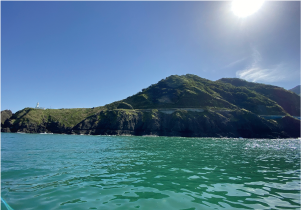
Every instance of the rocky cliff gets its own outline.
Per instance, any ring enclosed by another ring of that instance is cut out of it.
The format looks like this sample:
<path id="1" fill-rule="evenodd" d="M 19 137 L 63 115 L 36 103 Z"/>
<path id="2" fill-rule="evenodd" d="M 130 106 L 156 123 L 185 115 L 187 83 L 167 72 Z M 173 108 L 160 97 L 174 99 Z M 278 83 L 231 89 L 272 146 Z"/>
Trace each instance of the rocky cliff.
<path id="1" fill-rule="evenodd" d="M 13 114 L 11 110 L 3 110 L 5 111 L 1 111 L 1 125 L 3 125 L 5 121 L 11 117 L 12 115 Z"/>
<path id="2" fill-rule="evenodd" d="M 1 128 L 5 126 L 4 125 L 5 121 L 12 117 L 13 114 L 11 110 L 3 110 L 5 111 L 1 111 Z M 5 132 L 9 132 L 10 130 L 6 128 L 4 128 L 3 131 Z"/>
<path id="3" fill-rule="evenodd" d="M 299 137 L 298 129 L 300 126 L 300 121 L 291 117 L 287 117 L 276 121 L 268 121 L 246 110 L 222 111 L 218 111 L 208 110 L 203 112 L 182 110 L 166 110 L 151 109 L 138 111 L 130 110 L 115 110 L 103 111 L 86 119 L 73 128 L 73 132 L 77 134 L 106 135 L 147 135 L 170 136 L 197 137 L 234 137 L 257 138 L 278 138 Z M 289 123 L 292 126 L 285 126 Z"/>

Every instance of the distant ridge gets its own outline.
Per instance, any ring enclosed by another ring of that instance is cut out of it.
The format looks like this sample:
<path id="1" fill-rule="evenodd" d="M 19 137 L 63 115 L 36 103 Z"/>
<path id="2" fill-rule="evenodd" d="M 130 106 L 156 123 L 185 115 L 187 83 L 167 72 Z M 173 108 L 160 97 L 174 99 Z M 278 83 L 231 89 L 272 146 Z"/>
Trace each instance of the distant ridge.
<path id="1" fill-rule="evenodd" d="M 295 93 L 300 96 L 300 85 L 297 86 L 289 90 L 290 91 Z"/>

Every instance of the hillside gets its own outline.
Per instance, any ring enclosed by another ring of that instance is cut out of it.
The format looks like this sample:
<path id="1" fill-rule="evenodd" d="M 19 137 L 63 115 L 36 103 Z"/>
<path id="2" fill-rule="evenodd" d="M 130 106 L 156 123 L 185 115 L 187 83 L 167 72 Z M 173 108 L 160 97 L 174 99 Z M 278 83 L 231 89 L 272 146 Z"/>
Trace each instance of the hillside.
<path id="1" fill-rule="evenodd" d="M 12 132 L 23 132 L 29 131 L 33 133 L 39 132 L 43 132 L 47 130 L 50 130 L 55 133 L 60 133 L 71 132 L 72 128 L 86 118 L 104 109 L 103 107 L 97 107 L 95 108 L 87 108 L 65 109 L 50 109 L 42 110 L 44 109 L 25 108 L 19 111 L 12 115 L 10 119 L 6 120 L 3 127 L 5 128 L 9 127 Z"/>
<path id="2" fill-rule="evenodd" d="M 236 87 L 242 88 L 246 88 L 252 91 L 254 91 L 274 101 L 278 104 L 288 113 L 293 116 L 300 116 L 300 96 L 291 92 L 280 87 L 251 82 L 248 82 L 244 80 L 236 78 L 223 78 L 217 81 L 218 82 L 230 84 Z"/>
<path id="3" fill-rule="evenodd" d="M 295 93 L 300 96 L 300 85 L 297 86 L 289 90 L 290 91 Z"/>
<path id="4" fill-rule="evenodd" d="M 232 109 L 242 108 L 246 109 L 254 113 L 264 115 L 286 115 L 287 113 L 279 104 L 262 94 L 244 87 L 239 87 L 226 83 L 216 82 L 201 78 L 195 75 L 186 74 L 182 76 L 174 75 L 170 76 L 165 79 L 160 81 L 156 84 L 152 85 L 138 93 L 123 100 L 115 103 L 112 107 L 114 108 L 118 108 L 119 103 L 124 103 L 135 109 L 171 108 L 184 108 L 225 109 L 234 110 Z"/>
<path id="5" fill-rule="evenodd" d="M 138 93 L 123 100 L 118 101 L 99 107 L 88 109 L 49 109 L 45 110 L 28 108 L 19 111 L 6 120 L 0 131 L 5 132 L 19 132 L 40 133 L 45 132 L 75 134 L 88 134 L 97 135 L 101 134 L 120 135 L 126 134 L 137 135 L 196 136 L 212 136 L 219 137 L 224 136 L 256 138 L 296 137 L 300 136 L 300 121 L 289 116 L 290 114 L 299 116 L 300 110 L 300 96 L 278 87 L 248 82 L 236 79 L 223 79 L 216 81 L 212 81 L 190 74 L 182 76 L 172 75 L 142 90 Z M 273 120 L 262 119 L 259 115 L 277 115 L 286 117 Z"/>
<path id="6" fill-rule="evenodd" d="M 280 119 L 270 121 L 262 118 L 246 110 L 222 111 L 215 111 L 211 110 L 203 111 L 197 111 L 175 110 L 171 112 L 167 112 L 163 110 L 151 109 L 153 110 L 128 110 L 117 109 L 101 111 L 98 115 L 91 116 L 83 121 L 73 128 L 73 132 L 77 134 L 100 135 L 147 135 L 170 136 L 197 137 L 225 137 L 264 138 L 277 138 L 300 137 L 299 126 L 301 121 L 288 116 Z"/>

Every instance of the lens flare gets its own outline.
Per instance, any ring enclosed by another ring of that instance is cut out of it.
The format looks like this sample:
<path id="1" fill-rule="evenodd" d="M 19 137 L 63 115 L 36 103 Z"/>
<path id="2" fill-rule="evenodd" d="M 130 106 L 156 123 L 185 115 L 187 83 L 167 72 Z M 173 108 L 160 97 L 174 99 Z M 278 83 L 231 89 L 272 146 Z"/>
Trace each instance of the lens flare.
<path id="1" fill-rule="evenodd" d="M 239 17 L 246 17 L 254 13 L 258 10 L 259 10 L 262 5 L 265 2 L 261 0 L 234 0 L 236 1 L 232 1 L 232 9 L 233 13 Z"/>

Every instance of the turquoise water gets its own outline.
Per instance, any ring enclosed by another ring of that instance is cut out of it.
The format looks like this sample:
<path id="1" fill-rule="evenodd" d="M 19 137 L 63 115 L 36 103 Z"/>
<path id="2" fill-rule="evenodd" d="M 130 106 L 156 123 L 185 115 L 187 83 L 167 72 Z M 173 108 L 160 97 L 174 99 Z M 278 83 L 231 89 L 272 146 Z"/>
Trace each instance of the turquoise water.
<path id="1" fill-rule="evenodd" d="M 14 210 L 37 209 L 124 209 L 154 209 L 158 210 L 179 209 L 187 210 L 198 209 L 300 209 L 300 141 L 295 139 L 285 140 L 188 138 L 170 137 L 81 136 L 69 135 L 15 134 L 1 133 L 1 140 L 1 195 Z M 6 207 L 1 204 L 2 210 Z"/>

